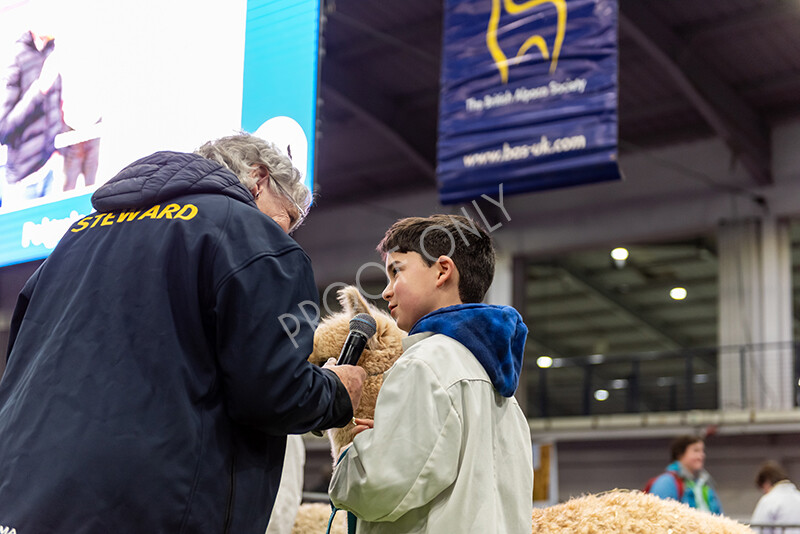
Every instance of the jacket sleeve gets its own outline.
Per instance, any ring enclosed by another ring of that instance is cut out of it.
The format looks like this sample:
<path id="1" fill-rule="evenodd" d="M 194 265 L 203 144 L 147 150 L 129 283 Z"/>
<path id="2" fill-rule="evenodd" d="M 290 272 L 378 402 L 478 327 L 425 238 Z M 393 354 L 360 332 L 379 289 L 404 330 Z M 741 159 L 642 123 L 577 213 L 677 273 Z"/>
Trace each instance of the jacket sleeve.
<path id="1" fill-rule="evenodd" d="M 317 293 L 309 260 L 300 248 L 295 248 L 284 252 L 260 254 L 235 270 L 218 284 L 215 307 L 217 350 L 228 415 L 238 423 L 256 427 L 271 435 L 282 435 L 348 424 L 353 415 L 352 408 L 346 388 L 334 373 L 317 367 L 306 360 L 313 347 L 314 314 L 318 312 Z"/>
<path id="2" fill-rule="evenodd" d="M 2 85 L 0 85 L 0 135 L 0 144 L 12 145 L 29 122 L 35 120 L 34 112 L 37 106 L 41 104 L 45 97 L 37 88 L 37 83 L 23 91 L 21 84 L 21 77 L 20 68 L 15 62 L 3 75 Z"/>
<path id="3" fill-rule="evenodd" d="M 393 521 L 409 511 L 423 506 L 432 500 L 455 481 L 460 460 L 462 425 L 461 419 L 446 390 L 429 367 L 421 360 L 400 358 L 387 374 L 378 397 L 375 412 L 374 428 L 356 436 L 351 446 L 335 468 L 329 490 L 333 504 L 342 509 L 351 511 L 366 522 Z"/>
<path id="4" fill-rule="evenodd" d="M 9 360 L 12 350 L 24 318 L 42 267 L 40 266 L 28 280 L 19 294 L 12 316 L 10 323 L 8 345 L 6 355 L 6 365 Z M 0 367 L 0 375 L 2 375 L 2 371 L 5 366 Z"/>

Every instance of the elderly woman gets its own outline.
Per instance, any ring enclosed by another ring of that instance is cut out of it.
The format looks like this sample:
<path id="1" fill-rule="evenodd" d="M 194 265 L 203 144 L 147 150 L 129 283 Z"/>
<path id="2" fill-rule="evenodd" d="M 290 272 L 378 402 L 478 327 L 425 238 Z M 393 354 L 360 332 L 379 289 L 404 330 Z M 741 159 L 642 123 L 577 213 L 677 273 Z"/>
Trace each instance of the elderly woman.
<path id="1" fill-rule="evenodd" d="M 271 218 L 287 233 L 292 233 L 303 221 L 311 203 L 311 194 L 303 182 L 299 172 L 292 164 L 273 144 L 248 134 L 225 137 L 202 145 L 195 153 L 220 164 L 232 171 L 253 196 L 259 210 Z"/>
<path id="2" fill-rule="evenodd" d="M 0 386 L 0 525 L 16 532 L 222 532 L 264 534 L 278 487 L 287 435 L 348 424 L 358 403 L 365 372 L 360 367 L 344 366 L 321 369 L 309 363 L 314 328 L 297 307 L 318 295 L 308 257 L 288 234 L 302 221 L 311 199 L 292 163 L 272 145 L 245 133 L 202 145 L 197 154 L 158 152 L 132 163 L 95 192 L 92 201 L 96 211 L 73 223 L 53 252 L 22 289 L 11 323 L 8 366 Z M 287 332 L 280 318 L 294 315 L 293 329 Z"/>
<path id="3" fill-rule="evenodd" d="M 673 461 L 667 467 L 665 473 L 655 478 L 649 488 L 649 492 L 662 498 L 670 498 L 686 504 L 693 508 L 721 515 L 722 510 L 709 474 L 704 468 L 705 456 L 705 448 L 703 439 L 698 436 L 680 436 L 673 441 L 671 447 L 671 457 Z"/>

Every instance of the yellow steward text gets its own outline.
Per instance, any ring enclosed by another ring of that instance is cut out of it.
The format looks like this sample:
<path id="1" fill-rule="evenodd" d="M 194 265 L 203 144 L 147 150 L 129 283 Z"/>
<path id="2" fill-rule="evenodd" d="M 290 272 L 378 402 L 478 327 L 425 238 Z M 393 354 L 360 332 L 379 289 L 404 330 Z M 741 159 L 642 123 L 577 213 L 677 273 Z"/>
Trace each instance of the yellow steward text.
<path id="1" fill-rule="evenodd" d="M 127 210 L 119 212 L 96 213 L 85 217 L 76 222 L 75 226 L 69 230 L 72 232 L 79 232 L 87 228 L 93 228 L 96 226 L 107 226 L 119 223 L 137 221 L 145 219 L 178 219 L 189 220 L 195 217 L 198 212 L 198 208 L 192 204 L 185 204 L 183 205 L 173 203 L 163 206 L 156 204 L 145 211 L 141 210 Z"/>

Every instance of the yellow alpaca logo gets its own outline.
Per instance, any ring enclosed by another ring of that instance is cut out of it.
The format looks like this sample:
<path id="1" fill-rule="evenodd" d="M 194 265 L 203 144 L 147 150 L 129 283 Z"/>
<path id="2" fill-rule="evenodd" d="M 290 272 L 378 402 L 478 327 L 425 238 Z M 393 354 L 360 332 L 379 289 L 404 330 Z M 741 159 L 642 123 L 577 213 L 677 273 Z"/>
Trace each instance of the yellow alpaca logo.
<path id="1" fill-rule="evenodd" d="M 497 35 L 501 12 L 500 0 L 492 0 L 492 8 L 486 38 L 487 46 L 500 73 L 503 83 L 508 83 L 508 68 L 509 64 L 518 62 L 532 46 L 537 46 L 544 60 L 551 59 L 550 70 L 551 75 L 555 71 L 564 38 L 567 14 L 566 0 L 529 0 L 520 4 L 515 3 L 514 0 L 503 0 L 503 5 L 507 13 L 514 15 L 525 12 L 545 3 L 552 3 L 557 11 L 557 26 L 556 37 L 553 45 L 552 60 L 545 39 L 540 35 L 534 35 L 528 38 L 518 50 L 515 58 L 510 60 L 498 44 Z"/>

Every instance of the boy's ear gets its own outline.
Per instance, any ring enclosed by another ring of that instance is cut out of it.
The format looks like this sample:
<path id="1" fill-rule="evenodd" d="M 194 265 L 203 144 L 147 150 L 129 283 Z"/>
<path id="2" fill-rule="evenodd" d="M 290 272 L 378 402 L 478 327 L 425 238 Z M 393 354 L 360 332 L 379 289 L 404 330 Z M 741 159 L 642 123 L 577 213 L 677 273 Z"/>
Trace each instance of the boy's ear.
<path id="1" fill-rule="evenodd" d="M 436 288 L 442 287 L 448 280 L 456 280 L 457 269 L 453 261 L 449 256 L 442 255 L 435 261 L 435 267 L 437 270 Z"/>

